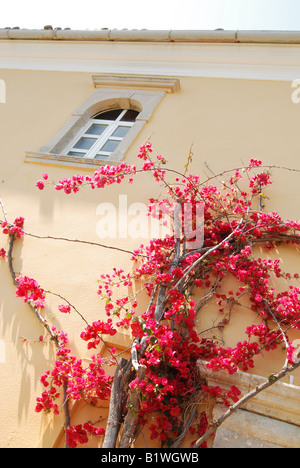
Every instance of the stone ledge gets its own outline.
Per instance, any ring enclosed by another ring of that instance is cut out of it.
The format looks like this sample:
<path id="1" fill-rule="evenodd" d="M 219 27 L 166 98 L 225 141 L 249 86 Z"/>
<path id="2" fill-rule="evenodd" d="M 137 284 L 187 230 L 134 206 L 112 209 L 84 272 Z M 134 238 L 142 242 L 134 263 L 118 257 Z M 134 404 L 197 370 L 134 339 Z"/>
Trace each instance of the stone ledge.
<path id="1" fill-rule="evenodd" d="M 299 448 L 300 432 L 300 428 L 297 426 L 243 410 L 237 410 L 222 424 L 216 432 L 213 448 Z M 218 419 L 227 409 L 222 405 L 216 405 L 213 412 L 213 418 Z"/>
<path id="2" fill-rule="evenodd" d="M 83 158 L 62 155 L 45 153 L 39 152 L 31 152 L 27 151 L 25 154 L 25 162 L 28 163 L 42 164 L 71 167 L 76 168 L 82 168 L 96 170 L 102 165 L 113 164 L 120 163 L 120 160 L 99 160 Z"/>
<path id="3" fill-rule="evenodd" d="M 280 382 L 276 382 L 275 384 L 261 392 L 243 405 L 243 409 L 255 413 L 285 422 L 300 426 L 300 387 Z M 225 371 L 214 372 L 206 368 L 206 363 L 202 361 L 199 365 L 201 374 L 206 376 L 208 386 L 219 386 L 225 390 L 229 390 L 232 385 L 237 386 L 244 395 L 259 385 L 266 381 L 266 378 L 260 376 L 239 371 L 231 376 Z"/>

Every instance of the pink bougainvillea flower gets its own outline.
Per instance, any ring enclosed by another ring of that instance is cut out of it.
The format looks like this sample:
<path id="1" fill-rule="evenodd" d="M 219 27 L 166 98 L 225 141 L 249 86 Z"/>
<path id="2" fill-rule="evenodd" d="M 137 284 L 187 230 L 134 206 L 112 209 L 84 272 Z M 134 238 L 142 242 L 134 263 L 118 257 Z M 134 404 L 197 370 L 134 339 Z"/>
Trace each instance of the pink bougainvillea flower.
<path id="1" fill-rule="evenodd" d="M 58 308 L 60 312 L 66 314 L 71 312 L 71 307 L 68 305 L 59 305 Z"/>
<path id="2" fill-rule="evenodd" d="M 37 187 L 41 190 L 43 190 L 45 187 L 45 185 L 43 181 L 42 180 L 38 180 L 36 184 Z"/>

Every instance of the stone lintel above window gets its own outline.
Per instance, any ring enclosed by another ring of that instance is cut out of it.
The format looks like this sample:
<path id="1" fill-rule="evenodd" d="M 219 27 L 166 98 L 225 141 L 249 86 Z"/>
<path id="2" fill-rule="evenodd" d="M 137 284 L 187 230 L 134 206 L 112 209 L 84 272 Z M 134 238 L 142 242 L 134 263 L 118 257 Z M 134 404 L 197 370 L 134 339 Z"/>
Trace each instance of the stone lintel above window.
<path id="1" fill-rule="evenodd" d="M 175 78 L 170 78 L 151 76 L 127 75 L 93 75 L 93 80 L 95 88 L 124 88 L 148 90 L 157 91 L 163 91 L 168 93 L 172 93 L 178 91 L 180 87 L 180 83 L 179 79 Z"/>

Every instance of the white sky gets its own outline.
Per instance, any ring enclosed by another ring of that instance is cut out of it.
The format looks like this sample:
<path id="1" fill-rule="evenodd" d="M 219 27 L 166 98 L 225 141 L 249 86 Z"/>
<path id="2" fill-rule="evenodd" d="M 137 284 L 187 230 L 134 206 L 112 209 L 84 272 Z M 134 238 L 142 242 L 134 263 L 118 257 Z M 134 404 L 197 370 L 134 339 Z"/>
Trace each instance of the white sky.
<path id="1" fill-rule="evenodd" d="M 18 26 L 22 28 L 40 29 L 49 24 L 55 27 L 78 29 L 100 29 L 106 27 L 110 29 L 118 28 L 141 29 L 208 29 L 212 30 L 218 28 L 229 29 L 300 30 L 300 0 L 151 0 L 147 2 L 139 0 L 13 0 L 0 0 L 0 28 Z"/>

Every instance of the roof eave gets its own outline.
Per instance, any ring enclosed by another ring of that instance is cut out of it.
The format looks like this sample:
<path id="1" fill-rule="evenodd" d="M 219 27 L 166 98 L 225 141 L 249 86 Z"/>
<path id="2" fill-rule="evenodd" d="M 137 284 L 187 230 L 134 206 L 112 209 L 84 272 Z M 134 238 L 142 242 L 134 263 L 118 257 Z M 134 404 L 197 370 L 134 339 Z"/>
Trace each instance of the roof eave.
<path id="1" fill-rule="evenodd" d="M 0 30 L 0 40 L 31 40 L 76 41 L 86 41 L 147 42 L 183 42 L 216 43 L 246 43 L 269 44 L 300 44 L 300 31 L 296 31 L 230 30 L 145 30 L 127 30 L 107 29 L 93 30 L 51 29 L 31 29 L 5 28 Z"/>

